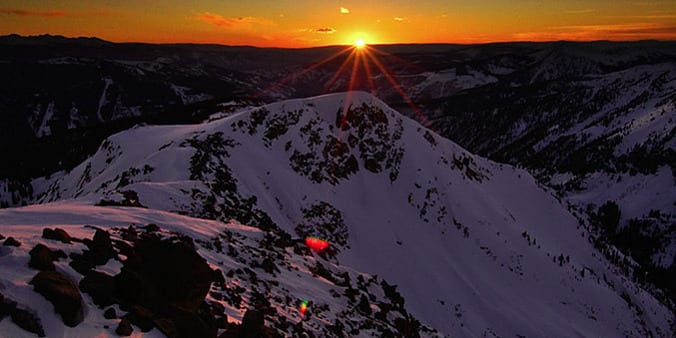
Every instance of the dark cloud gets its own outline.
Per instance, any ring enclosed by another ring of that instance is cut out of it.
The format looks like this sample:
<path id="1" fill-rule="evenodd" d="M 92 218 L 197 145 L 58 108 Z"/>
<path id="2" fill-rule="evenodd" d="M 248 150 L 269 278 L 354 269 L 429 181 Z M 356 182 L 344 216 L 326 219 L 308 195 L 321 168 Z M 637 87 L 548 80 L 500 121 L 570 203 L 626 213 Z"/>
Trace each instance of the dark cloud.
<path id="1" fill-rule="evenodd" d="M 328 34 L 332 34 L 336 32 L 336 29 L 328 27 L 325 27 L 321 28 L 313 29 L 312 32 L 319 33 Z"/>
<path id="2" fill-rule="evenodd" d="M 44 17 L 63 17 L 70 16 L 69 12 L 58 10 L 30 10 L 14 8 L 0 8 L 0 15 L 22 16 L 29 17 L 27 16 Z"/>

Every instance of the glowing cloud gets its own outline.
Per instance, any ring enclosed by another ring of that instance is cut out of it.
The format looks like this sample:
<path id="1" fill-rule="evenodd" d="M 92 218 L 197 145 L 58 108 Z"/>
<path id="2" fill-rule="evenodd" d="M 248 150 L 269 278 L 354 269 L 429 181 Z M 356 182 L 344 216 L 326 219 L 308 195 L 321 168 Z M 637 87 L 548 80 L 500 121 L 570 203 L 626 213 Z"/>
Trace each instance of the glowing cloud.
<path id="1" fill-rule="evenodd" d="M 565 26 L 553 27 L 543 31 L 535 32 L 527 32 L 514 34 L 513 38 L 517 40 L 539 41 L 554 40 L 571 40 L 575 41 L 598 40 L 627 40 L 650 39 L 676 39 L 676 25 L 672 24 L 652 23 L 633 23 L 631 24 L 588 25 Z"/>
<path id="2" fill-rule="evenodd" d="M 305 240 L 306 245 L 312 250 L 316 252 L 320 252 L 328 248 L 329 244 L 327 241 L 312 237 L 307 237 Z"/>
<path id="3" fill-rule="evenodd" d="M 405 21 L 404 20 L 404 18 L 400 17 L 394 17 L 393 20 L 399 22 Z"/>
<path id="4" fill-rule="evenodd" d="M 196 16 L 196 19 L 213 25 L 217 27 L 229 29 L 250 28 L 254 25 L 262 25 L 266 26 L 275 25 L 272 21 L 264 18 L 256 17 L 224 17 L 220 15 L 206 12 Z"/>
<path id="5" fill-rule="evenodd" d="M 340 13 L 343 14 L 349 14 L 350 12 L 350 10 L 349 9 L 344 7 L 340 7 Z"/>

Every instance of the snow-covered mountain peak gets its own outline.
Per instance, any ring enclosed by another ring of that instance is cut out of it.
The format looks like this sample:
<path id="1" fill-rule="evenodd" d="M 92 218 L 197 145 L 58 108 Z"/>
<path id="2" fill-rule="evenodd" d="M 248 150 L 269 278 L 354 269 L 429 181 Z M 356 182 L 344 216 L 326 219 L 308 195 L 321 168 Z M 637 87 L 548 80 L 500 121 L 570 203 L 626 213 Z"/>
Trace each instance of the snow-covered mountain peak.
<path id="1" fill-rule="evenodd" d="M 574 333 L 587 336 L 648 335 L 669 336 L 671 312 L 645 291 L 621 275 L 594 248 L 585 229 L 560 201 L 540 187 L 526 171 L 489 161 L 473 155 L 400 114 L 366 92 L 352 92 L 275 103 L 251 109 L 208 123 L 176 126 L 141 126 L 110 136 L 93 156 L 71 171 L 35 181 L 35 191 L 44 191 L 42 202 L 75 199 L 58 203 L 140 206 L 226 222 L 235 221 L 258 228 L 287 253 L 265 253 L 274 262 L 293 252 L 302 254 L 291 239 L 311 236 L 328 240 L 331 248 L 321 257 L 313 255 L 332 276 L 346 270 L 367 272 L 396 287 L 405 299 L 406 313 L 447 335 L 566 336 Z M 384 305 L 365 297 L 363 306 L 381 310 Z M 334 307 L 326 315 L 326 323 L 339 316 L 342 309 Z M 341 282 L 329 276 L 324 287 L 335 289 Z M 323 297 L 328 292 L 303 292 L 303 296 Z M 286 309 L 273 319 L 292 318 Z M 12 222 L 11 214 L 0 214 L 0 221 Z"/>

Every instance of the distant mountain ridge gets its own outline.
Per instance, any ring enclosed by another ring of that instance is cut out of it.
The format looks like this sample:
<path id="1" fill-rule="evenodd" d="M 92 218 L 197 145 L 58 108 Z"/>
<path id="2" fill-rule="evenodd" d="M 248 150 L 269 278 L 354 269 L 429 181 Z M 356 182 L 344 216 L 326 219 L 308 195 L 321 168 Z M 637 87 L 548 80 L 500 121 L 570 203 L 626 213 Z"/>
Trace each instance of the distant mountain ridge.
<path id="1" fill-rule="evenodd" d="M 579 211 L 581 220 L 594 225 L 597 244 L 609 258 L 621 265 L 638 263 L 642 266 L 632 278 L 658 285 L 674 295 L 676 244 L 676 140 L 676 41 L 608 42 L 559 42 L 523 42 L 476 45 L 402 45 L 372 46 L 372 51 L 415 106 L 409 106 L 396 88 L 371 64 L 374 73 L 369 83 L 360 70 L 352 88 L 371 92 L 392 107 L 418 120 L 423 114 L 430 128 L 475 154 L 528 169 L 541 184 L 551 188 Z M 36 178 L 73 168 L 96 152 L 98 144 L 108 136 L 137 125 L 195 123 L 280 100 L 349 90 L 350 72 L 345 72 L 330 83 L 345 58 L 338 58 L 307 70 L 344 48 L 339 46 L 292 50 L 208 45 L 185 45 L 123 44 L 49 36 L 20 38 L 16 35 L 2 38 L 14 44 L 0 43 L 0 72 L 7 81 L 0 84 L 0 151 L 10 165 L 0 167 L 0 207 L 34 203 L 40 192 L 30 183 Z M 620 248 L 623 256 L 616 255 L 614 248 Z"/>

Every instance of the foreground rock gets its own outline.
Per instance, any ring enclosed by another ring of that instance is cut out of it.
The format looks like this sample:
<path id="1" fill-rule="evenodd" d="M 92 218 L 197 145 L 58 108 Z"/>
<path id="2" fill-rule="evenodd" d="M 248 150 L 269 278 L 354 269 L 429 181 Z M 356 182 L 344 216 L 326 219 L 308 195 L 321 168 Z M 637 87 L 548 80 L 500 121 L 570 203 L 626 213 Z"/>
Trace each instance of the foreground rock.
<path id="1" fill-rule="evenodd" d="M 75 327 L 83 321 L 84 317 L 83 304 L 82 297 L 75 283 L 58 271 L 52 271 L 46 270 L 38 273 L 30 282 L 34 287 L 34 290 L 42 295 L 54 305 L 55 310 L 61 317 L 64 324 L 71 327 Z"/>
<path id="2" fill-rule="evenodd" d="M 3 243 L 4 246 L 12 246 L 17 247 L 21 246 L 21 243 L 19 241 L 12 237 L 8 237 Z"/>
<path id="3" fill-rule="evenodd" d="M 144 331 L 155 326 L 166 335 L 170 337 L 188 337 L 192 336 L 215 337 L 217 329 L 214 318 L 204 300 L 215 277 L 215 273 L 202 257 L 198 255 L 191 239 L 184 237 L 176 237 L 163 239 L 153 233 L 143 233 L 136 242 L 134 248 L 135 255 L 128 257 L 120 273 L 114 277 L 115 288 L 114 297 L 123 305 L 131 310 L 127 317 L 134 324 L 138 326 Z"/>
<path id="4" fill-rule="evenodd" d="M 114 249 L 109 233 L 103 230 L 97 229 L 92 240 L 86 239 L 82 242 L 89 248 L 81 254 L 71 254 L 72 262 L 70 263 L 71 267 L 80 273 L 85 275 L 93 268 L 98 265 L 102 265 L 107 263 L 109 259 L 116 257 L 117 253 Z"/>
<path id="5" fill-rule="evenodd" d="M 45 333 L 40 320 L 35 314 L 28 310 L 17 307 L 17 303 L 5 297 L 0 292 L 0 321 L 9 316 L 14 324 L 27 331 L 35 334 L 40 337 L 45 337 Z"/>
<path id="6" fill-rule="evenodd" d="M 169 236 L 154 225 L 146 227 L 142 232 L 133 227 L 119 230 L 119 235 L 125 241 L 117 239 L 111 240 L 109 232 L 98 229 L 92 240 L 84 239 L 83 243 L 89 248 L 81 254 L 71 254 L 71 266 L 84 275 L 79 285 L 80 290 L 90 295 L 97 306 L 103 308 L 117 303 L 124 313 L 115 316 L 123 319 L 116 331 L 122 335 L 130 335 L 131 323 L 145 333 L 155 328 L 169 337 L 216 337 L 218 326 L 215 318 L 223 313 L 214 313 L 209 305 L 205 302 L 205 298 L 218 274 L 211 269 L 204 258 L 198 254 L 191 238 L 173 235 Z M 118 253 L 126 257 L 120 272 L 114 276 L 92 269 L 98 265 L 104 264 L 110 259 L 118 259 Z M 108 317 L 114 316 L 108 312 Z"/>
<path id="7" fill-rule="evenodd" d="M 55 240 L 59 241 L 63 243 L 70 244 L 72 240 L 71 236 L 64 230 L 59 228 L 49 229 L 51 228 L 44 228 L 42 233 L 42 237 L 46 239 Z"/>
<path id="8" fill-rule="evenodd" d="M 42 244 L 37 244 L 29 253 L 30 257 L 29 264 L 30 267 L 39 270 L 54 270 L 56 265 L 52 262 L 60 258 L 65 258 L 66 256 L 64 252 L 60 250 L 53 250 L 49 248 Z"/>
<path id="9" fill-rule="evenodd" d="M 118 325 L 118 326 L 115 331 L 115 333 L 121 336 L 130 336 L 133 331 L 133 329 L 131 326 L 130 322 L 126 319 L 123 318 Z"/>

